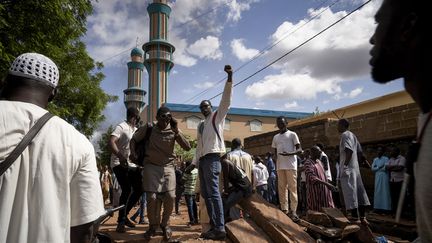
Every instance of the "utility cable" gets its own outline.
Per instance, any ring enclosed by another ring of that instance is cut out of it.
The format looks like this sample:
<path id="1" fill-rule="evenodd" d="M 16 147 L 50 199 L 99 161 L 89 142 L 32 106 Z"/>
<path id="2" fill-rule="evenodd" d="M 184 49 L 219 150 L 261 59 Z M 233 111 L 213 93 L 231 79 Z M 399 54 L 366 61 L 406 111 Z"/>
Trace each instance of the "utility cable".
<path id="1" fill-rule="evenodd" d="M 272 44 L 260 50 L 260 52 L 250 59 L 250 60 L 243 64 L 232 73 L 235 73 L 240 70 L 246 66 L 266 53 L 266 51 L 270 50 L 277 45 L 282 41 L 296 32 L 300 29 L 302 28 L 313 20 L 320 16 L 323 12 L 327 10 L 336 4 L 336 3 L 341 0 L 335 0 L 334 2 L 318 13 L 313 16 L 307 21 L 303 24 L 294 30 L 290 29 L 291 30 L 287 31 L 282 35 L 283 37 L 278 40 L 277 40 Z M 184 103 L 188 103 L 193 101 L 200 96 L 203 95 L 208 92 L 215 87 L 216 87 L 226 79 L 224 76 L 223 78 L 218 81 L 217 81 L 215 85 L 204 90 L 183 102 Z M 318 6 L 314 9 L 318 9 L 321 8 L 324 4 L 328 2 L 330 0 L 325 0 Z"/>
<path id="2" fill-rule="evenodd" d="M 368 0 L 362 4 L 358 7 L 351 11 L 341 18 L 325 28 L 316 34 L 306 40 L 281 56 L 255 72 L 242 80 L 234 85 L 233 87 L 235 87 L 246 81 L 262 71 L 273 65 L 275 63 L 287 56 L 317 37 L 343 20 L 369 3 L 373 0 Z M 222 92 L 210 98 L 209 100 L 211 100 L 217 97 L 222 94 Z"/>

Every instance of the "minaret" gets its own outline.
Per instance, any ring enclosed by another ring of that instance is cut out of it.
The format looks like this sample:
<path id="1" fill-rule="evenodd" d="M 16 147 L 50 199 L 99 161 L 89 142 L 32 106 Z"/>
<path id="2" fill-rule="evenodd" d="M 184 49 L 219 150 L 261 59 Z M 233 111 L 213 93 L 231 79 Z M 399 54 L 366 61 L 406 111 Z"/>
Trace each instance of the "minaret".
<path id="1" fill-rule="evenodd" d="M 168 88 L 167 83 L 168 79 L 168 75 L 174 64 L 172 60 L 172 54 L 175 49 L 173 45 L 168 42 L 168 22 L 171 9 L 167 4 L 167 0 L 154 0 L 147 8 L 150 19 L 150 30 L 149 41 L 143 45 L 144 55 L 144 64 L 147 70 L 149 77 L 149 86 L 148 90 L 149 94 L 149 98 L 147 110 L 147 115 L 148 121 L 154 121 L 156 116 L 157 109 L 167 101 L 167 92 Z"/>
<path id="2" fill-rule="evenodd" d="M 136 107 L 141 113 L 143 109 L 145 104 L 144 98 L 147 92 L 143 88 L 142 79 L 143 67 L 144 69 L 143 60 L 143 51 L 138 48 L 134 48 L 131 52 L 131 61 L 127 63 L 128 69 L 128 88 L 124 90 L 124 103 L 127 108 L 132 107 Z"/>

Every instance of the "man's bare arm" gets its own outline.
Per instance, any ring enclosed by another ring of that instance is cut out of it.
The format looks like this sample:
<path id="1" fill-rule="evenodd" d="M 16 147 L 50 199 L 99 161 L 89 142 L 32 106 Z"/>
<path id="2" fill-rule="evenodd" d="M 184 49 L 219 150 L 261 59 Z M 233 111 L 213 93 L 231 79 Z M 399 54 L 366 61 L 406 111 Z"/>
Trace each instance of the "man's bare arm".
<path id="1" fill-rule="evenodd" d="M 117 142 L 119 138 L 115 136 L 111 136 L 109 142 L 109 146 L 113 154 L 118 157 L 121 165 L 123 166 L 127 166 L 127 160 L 120 151 L 116 143 Z"/>

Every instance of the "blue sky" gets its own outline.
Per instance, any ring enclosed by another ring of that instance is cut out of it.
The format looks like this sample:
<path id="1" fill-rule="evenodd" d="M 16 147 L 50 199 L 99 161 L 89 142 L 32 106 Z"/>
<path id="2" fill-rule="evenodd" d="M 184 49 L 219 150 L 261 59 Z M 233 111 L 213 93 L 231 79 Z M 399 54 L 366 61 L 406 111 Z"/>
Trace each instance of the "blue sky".
<path id="1" fill-rule="evenodd" d="M 224 82 L 217 83 L 226 76 L 223 70 L 224 64 L 231 64 L 236 71 L 233 83 L 237 83 L 292 49 L 334 22 L 366 0 L 178 0 L 169 2 L 172 11 L 169 23 L 170 28 L 169 40 L 176 48 L 174 55 L 175 65 L 171 72 L 169 79 L 168 102 L 177 103 L 198 104 L 201 100 L 210 98 L 222 91 Z M 232 106 L 237 107 L 307 112 L 313 112 L 317 106 L 320 111 L 326 111 L 380 96 L 404 89 L 400 81 L 384 85 L 376 84 L 370 80 L 369 52 L 370 48 L 369 39 L 375 29 L 374 16 L 382 0 L 374 0 L 364 7 L 307 44 L 265 70 L 254 76 L 235 88 Z M 121 0 L 105 0 L 94 3 L 95 11 L 88 19 L 87 34 L 84 38 L 90 55 L 97 61 L 103 61 L 105 66 L 103 70 L 106 77 L 101 86 L 108 93 L 120 96 L 119 101 L 108 105 L 104 113 L 108 119 L 100 125 L 101 131 L 124 120 L 125 108 L 123 102 L 123 91 L 127 85 L 127 63 L 130 59 L 130 50 L 138 44 L 138 48 L 148 41 L 149 29 L 149 22 L 146 8 L 151 1 Z M 243 65 L 261 51 L 275 43 L 280 42 L 255 60 L 238 70 Z M 205 94 L 191 99 L 192 97 L 206 89 L 210 89 Z M 144 71 L 144 83 L 147 90 L 148 76 Z M 216 104 L 220 101 L 216 97 L 212 103 Z"/>

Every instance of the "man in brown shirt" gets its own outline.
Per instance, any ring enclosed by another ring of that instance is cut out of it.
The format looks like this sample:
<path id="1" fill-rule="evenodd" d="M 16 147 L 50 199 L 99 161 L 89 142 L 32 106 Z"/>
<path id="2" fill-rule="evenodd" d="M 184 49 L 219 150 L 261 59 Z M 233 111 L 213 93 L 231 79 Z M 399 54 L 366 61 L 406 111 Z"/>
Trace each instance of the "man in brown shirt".
<path id="1" fill-rule="evenodd" d="M 148 230 L 145 234 L 145 238 L 149 240 L 151 236 L 155 235 L 156 229 L 160 226 L 163 232 L 165 240 L 169 240 L 172 234 L 169 224 L 170 215 L 172 214 L 175 197 L 175 190 L 176 186 L 174 160 L 175 162 L 174 145 L 176 141 L 184 150 L 191 150 L 190 144 L 178 129 L 177 122 L 172 116 L 168 107 L 160 107 L 157 112 L 157 121 L 154 125 L 148 124 L 138 129 L 131 139 L 130 148 L 131 146 L 131 159 L 136 161 L 137 156 L 135 152 L 135 145 L 145 139 L 149 139 L 145 143 L 145 153 L 142 172 L 143 178 L 143 188 L 146 193 L 149 222 L 150 226 Z M 161 206 L 165 209 L 161 221 Z M 152 133 L 146 136 L 147 131 Z M 147 126 L 152 126 L 149 130 Z"/>

